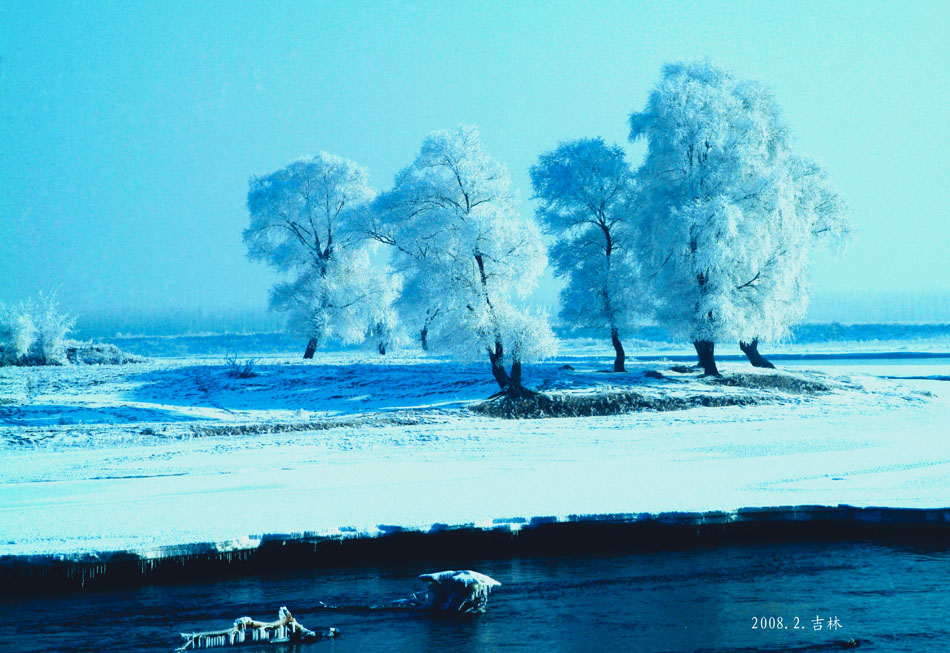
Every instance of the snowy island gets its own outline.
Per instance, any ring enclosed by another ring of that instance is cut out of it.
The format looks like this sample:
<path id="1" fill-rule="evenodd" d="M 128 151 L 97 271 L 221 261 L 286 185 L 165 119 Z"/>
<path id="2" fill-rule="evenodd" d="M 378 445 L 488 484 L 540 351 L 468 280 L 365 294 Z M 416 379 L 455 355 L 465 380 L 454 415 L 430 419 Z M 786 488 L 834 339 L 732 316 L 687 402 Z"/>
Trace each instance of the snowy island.
<path id="1" fill-rule="evenodd" d="M 230 365 L 216 357 L 159 358 L 121 366 L 76 366 L 0 369 L 0 480 L 0 568 L 12 576 L 62 561 L 79 562 L 82 575 L 130 554 L 144 573 L 164 558 L 248 555 L 274 541 L 339 541 L 458 530 L 516 534 L 551 523 L 662 522 L 726 524 L 763 518 L 738 509 L 784 507 L 780 519 L 806 520 L 809 510 L 792 506 L 824 506 L 818 518 L 866 523 L 891 519 L 885 512 L 827 511 L 837 506 L 929 509 L 919 514 L 901 513 L 900 521 L 947 521 L 950 453 L 945 441 L 950 415 L 944 360 L 852 360 L 779 362 L 783 370 L 758 370 L 737 361 L 723 363 L 723 378 L 703 377 L 684 362 L 687 350 L 633 351 L 626 374 L 609 373 L 603 343 L 578 340 L 558 360 L 527 368 L 526 382 L 545 396 L 576 400 L 617 397 L 616 414 L 514 420 L 492 415 L 492 380 L 481 365 L 461 365 L 405 353 L 367 365 L 365 352 L 326 354 L 311 362 L 280 356 L 261 357 L 248 379 L 229 375 Z"/>

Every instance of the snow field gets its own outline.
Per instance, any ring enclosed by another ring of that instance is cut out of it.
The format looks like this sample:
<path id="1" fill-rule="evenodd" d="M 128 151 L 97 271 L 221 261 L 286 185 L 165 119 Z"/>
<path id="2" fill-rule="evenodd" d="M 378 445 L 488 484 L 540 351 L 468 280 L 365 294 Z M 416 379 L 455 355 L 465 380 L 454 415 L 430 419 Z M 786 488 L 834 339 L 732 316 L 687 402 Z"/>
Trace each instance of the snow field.
<path id="1" fill-rule="evenodd" d="M 777 392 L 759 387 L 718 384 L 669 371 L 670 363 L 637 364 L 625 375 L 603 374 L 609 361 L 573 356 L 568 370 L 562 360 L 526 368 L 527 385 L 563 393 L 594 393 L 620 389 L 658 396 L 695 393 L 772 398 L 772 403 L 568 419 L 506 420 L 475 415 L 467 408 L 495 391 L 486 365 L 465 366 L 407 356 L 384 365 L 364 354 L 323 355 L 307 365 L 294 358 L 271 357 L 258 364 L 259 377 L 229 380 L 224 362 L 214 359 L 158 359 L 136 365 L 0 369 L 0 555 L 51 554 L 148 549 L 199 542 L 253 542 L 270 533 L 379 534 L 389 525 L 427 530 L 434 524 L 490 526 L 498 519 L 589 514 L 722 510 L 752 506 L 853 504 L 857 506 L 944 507 L 950 485 L 950 402 L 945 381 L 883 378 L 879 375 L 936 378 L 947 372 L 942 363 L 788 366 L 779 376 L 825 384 L 829 393 Z M 727 378 L 768 374 L 734 362 L 722 365 Z M 646 368 L 661 371 L 666 379 L 644 378 Z"/>

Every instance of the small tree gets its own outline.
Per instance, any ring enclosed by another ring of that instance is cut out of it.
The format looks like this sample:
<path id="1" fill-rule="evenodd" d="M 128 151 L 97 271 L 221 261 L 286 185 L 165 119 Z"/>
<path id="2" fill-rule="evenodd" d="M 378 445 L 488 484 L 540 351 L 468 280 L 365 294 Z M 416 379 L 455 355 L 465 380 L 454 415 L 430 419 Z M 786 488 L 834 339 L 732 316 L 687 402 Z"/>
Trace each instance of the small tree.
<path id="1" fill-rule="evenodd" d="M 363 292 L 373 297 L 372 301 L 368 303 L 369 312 L 365 319 L 366 329 L 364 343 L 375 350 L 381 355 L 386 355 L 392 348 L 403 345 L 407 340 L 403 326 L 396 308 L 396 304 L 402 293 L 403 277 L 392 272 L 388 267 L 367 277 Z"/>
<path id="2" fill-rule="evenodd" d="M 554 151 L 541 155 L 537 164 L 530 169 L 536 199 L 541 200 L 536 214 L 546 230 L 557 239 L 550 251 L 556 274 L 568 278 L 561 295 L 561 318 L 573 327 L 607 328 L 615 351 L 614 372 L 625 372 L 625 355 L 619 331 L 630 328 L 650 310 L 645 305 L 638 267 L 634 262 L 633 229 L 629 220 L 635 191 L 633 175 L 620 148 L 607 146 L 602 139 L 582 139 L 562 144 Z"/>
<path id="3" fill-rule="evenodd" d="M 299 160 L 273 173 L 251 179 L 247 202 L 251 222 L 244 233 L 249 258 L 266 262 L 287 278 L 274 286 L 269 297 L 272 309 L 289 312 L 289 327 L 308 339 L 304 358 L 312 358 L 319 343 L 336 336 L 347 342 L 356 342 L 366 337 L 372 315 L 387 309 L 379 303 L 391 299 L 389 274 L 371 266 L 368 251 L 369 243 L 362 230 L 365 219 L 363 214 L 375 195 L 368 184 L 368 172 L 354 162 L 322 152 L 315 157 Z"/>
<path id="4" fill-rule="evenodd" d="M 719 375 L 714 356 L 715 341 L 742 341 L 744 350 L 757 352 L 757 340 L 780 338 L 803 311 L 807 297 L 805 274 L 810 246 L 818 235 L 846 231 L 840 202 L 818 172 L 804 173 L 810 165 L 793 155 L 787 130 L 771 93 L 759 83 L 740 81 L 706 62 L 667 65 L 643 112 L 631 114 L 631 140 L 646 138 L 649 149 L 638 174 L 642 192 L 639 206 L 644 237 L 639 240 L 641 255 L 652 272 L 655 295 L 664 299 L 658 308 L 658 319 L 673 332 L 692 339 L 705 374 Z"/>
<path id="5" fill-rule="evenodd" d="M 423 275 L 413 275 L 408 281 L 403 293 L 396 304 L 398 312 L 406 317 L 405 319 L 418 327 L 418 340 L 423 351 L 429 351 L 429 333 L 442 311 L 442 307 L 436 292 L 428 287 L 427 280 Z M 433 303 L 429 305 L 418 303 L 419 298 L 425 298 Z"/>
<path id="6" fill-rule="evenodd" d="M 494 377 L 502 391 L 514 397 L 527 393 L 522 384 L 521 365 L 553 350 L 554 340 L 544 315 L 517 309 L 512 302 L 514 295 L 526 296 L 542 272 L 547 259 L 537 224 L 520 216 L 507 169 L 484 153 L 477 128 L 464 126 L 453 130 L 427 134 L 416 160 L 397 175 L 393 189 L 377 200 L 372 235 L 393 247 L 394 266 L 408 277 L 402 306 L 412 305 L 428 346 L 464 358 L 487 353 Z"/>
<path id="7" fill-rule="evenodd" d="M 428 240 L 414 240 L 406 237 L 406 226 L 416 219 L 419 207 L 406 197 L 405 188 L 382 193 L 373 204 L 372 209 L 365 214 L 366 221 L 363 228 L 369 237 L 388 246 L 391 250 L 393 260 L 399 273 L 427 268 L 424 259 L 432 253 L 432 242 Z M 414 273 L 405 275 L 402 291 L 394 301 L 396 312 L 400 317 L 400 323 L 414 327 L 421 348 L 427 352 L 430 330 L 442 311 L 444 297 L 437 286 L 437 281 L 429 275 Z"/>
<path id="8" fill-rule="evenodd" d="M 311 358 L 318 343 L 335 338 L 346 344 L 371 343 L 384 354 L 395 327 L 390 318 L 392 297 L 399 292 L 400 277 L 373 267 L 368 251 L 364 248 L 353 251 L 337 250 L 327 263 L 322 274 L 307 271 L 292 281 L 277 283 L 271 291 L 270 304 L 288 313 L 288 327 L 294 332 L 309 337 L 309 342 L 305 358 Z M 386 329 L 385 333 L 379 329 L 384 325 Z"/>

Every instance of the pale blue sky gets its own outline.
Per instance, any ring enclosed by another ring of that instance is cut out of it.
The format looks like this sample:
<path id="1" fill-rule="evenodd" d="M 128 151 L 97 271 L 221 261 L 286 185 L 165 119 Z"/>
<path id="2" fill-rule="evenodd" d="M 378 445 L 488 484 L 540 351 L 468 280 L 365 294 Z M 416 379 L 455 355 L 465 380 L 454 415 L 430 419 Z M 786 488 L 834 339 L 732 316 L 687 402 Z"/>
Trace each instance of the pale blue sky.
<path id="1" fill-rule="evenodd" d="M 528 212 L 533 211 L 527 171 L 538 155 L 564 139 L 597 135 L 626 146 L 636 162 L 642 150 L 627 145 L 627 115 L 642 106 L 665 61 L 707 57 L 772 86 L 803 153 L 823 160 L 851 208 L 857 237 L 841 258 L 819 257 L 812 273 L 816 294 L 835 295 L 849 291 L 950 292 L 950 73 L 950 2 L 524 2 L 471 3 L 439 2 L 0 2 L 0 301 L 58 288 L 65 306 L 80 312 L 100 307 L 263 306 L 272 276 L 261 265 L 246 262 L 241 236 L 248 176 L 272 170 L 300 156 L 327 149 L 368 166 L 374 186 L 385 189 L 396 170 L 411 161 L 425 132 L 466 122 L 479 125 L 488 150 L 509 165 Z"/>

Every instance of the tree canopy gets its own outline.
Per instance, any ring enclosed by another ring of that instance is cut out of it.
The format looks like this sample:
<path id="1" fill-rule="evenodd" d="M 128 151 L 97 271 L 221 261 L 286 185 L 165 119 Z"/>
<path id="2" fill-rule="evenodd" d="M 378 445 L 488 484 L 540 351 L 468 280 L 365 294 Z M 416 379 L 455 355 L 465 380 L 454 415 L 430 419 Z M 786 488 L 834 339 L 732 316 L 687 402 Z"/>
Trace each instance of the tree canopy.
<path id="1" fill-rule="evenodd" d="M 520 386 L 520 364 L 553 350 L 553 338 L 544 315 L 520 310 L 513 301 L 530 293 L 546 264 L 545 250 L 537 224 L 521 215 L 508 170 L 485 152 L 477 128 L 463 125 L 457 129 L 428 133 L 414 162 L 396 175 L 393 189 L 381 196 L 375 204 L 374 235 L 394 247 L 394 266 L 406 275 L 407 303 L 439 316 L 428 324 L 431 347 L 465 359 L 488 353 L 497 380 L 502 388 Z M 505 361 L 514 367 L 510 376 L 504 369 Z"/>
<path id="2" fill-rule="evenodd" d="M 560 144 L 555 150 L 541 155 L 531 170 L 532 185 L 539 203 L 537 215 L 545 230 L 555 238 L 549 252 L 556 275 L 566 278 L 566 284 L 562 290 L 560 316 L 563 322 L 574 327 L 606 328 L 609 332 L 616 352 L 615 371 L 623 371 L 625 357 L 619 334 L 649 315 L 650 301 L 642 285 L 634 248 L 636 232 L 633 216 L 636 191 L 635 179 L 621 147 L 607 145 L 600 138 L 577 140 Z"/>
<path id="3" fill-rule="evenodd" d="M 305 356 L 310 357 L 318 344 L 334 337 L 348 343 L 359 342 L 367 338 L 378 339 L 381 326 L 392 323 L 388 311 L 402 278 L 370 264 L 370 253 L 374 242 L 366 238 L 363 228 L 364 216 L 375 194 L 368 184 L 368 172 L 353 162 L 331 154 L 322 153 L 314 157 L 296 161 L 270 174 L 251 178 L 247 202 L 251 222 L 243 233 L 250 259 L 266 262 L 283 275 L 271 290 L 270 303 L 273 309 L 288 312 L 288 327 L 309 340 Z"/>
<path id="4" fill-rule="evenodd" d="M 652 274 L 654 295 L 661 298 L 656 318 L 675 335 L 706 342 L 751 339 L 773 340 L 783 336 L 792 322 L 801 317 L 807 304 L 806 262 L 816 237 L 838 235 L 848 231 L 840 200 L 818 165 L 794 154 L 788 130 L 770 90 L 758 83 L 740 80 L 707 62 L 667 64 L 643 111 L 630 115 L 630 140 L 647 139 L 647 154 L 637 174 L 640 181 L 641 257 Z"/>

